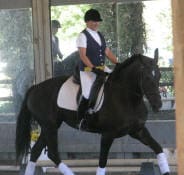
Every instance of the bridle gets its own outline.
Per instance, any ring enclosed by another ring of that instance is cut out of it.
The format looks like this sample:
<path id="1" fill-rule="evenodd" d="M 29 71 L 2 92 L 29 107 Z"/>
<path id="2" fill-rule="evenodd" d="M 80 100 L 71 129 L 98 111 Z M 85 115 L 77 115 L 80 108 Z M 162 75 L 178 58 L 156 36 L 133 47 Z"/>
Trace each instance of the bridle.
<path id="1" fill-rule="evenodd" d="M 156 95 L 154 94 L 156 93 L 151 91 L 145 92 L 145 91 L 143 87 L 143 82 L 144 76 L 148 76 L 148 77 L 152 75 L 145 75 L 145 72 L 143 71 L 145 68 L 144 64 L 143 66 L 142 64 L 140 68 L 141 69 L 140 73 L 141 71 L 140 76 L 140 85 L 141 95 L 147 94 L 145 95 L 150 96 Z M 156 69 L 152 70 L 152 74 L 153 78 L 152 76 L 153 79 L 155 76 L 155 81 L 157 81 L 156 78 L 157 78 L 156 75 L 156 70 L 154 70 Z M 153 83 L 158 84 L 156 82 Z"/>

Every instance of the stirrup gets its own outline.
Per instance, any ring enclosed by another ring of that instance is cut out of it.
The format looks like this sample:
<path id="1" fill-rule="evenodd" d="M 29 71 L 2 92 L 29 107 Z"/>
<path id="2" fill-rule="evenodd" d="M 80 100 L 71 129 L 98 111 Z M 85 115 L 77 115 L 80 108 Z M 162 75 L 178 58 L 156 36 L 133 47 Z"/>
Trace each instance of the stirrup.
<path id="1" fill-rule="evenodd" d="M 82 123 L 84 119 L 82 119 L 79 124 L 78 127 L 79 130 L 81 130 Z"/>
<path id="2" fill-rule="evenodd" d="M 83 123 L 85 119 L 83 118 L 80 122 L 78 126 L 79 130 L 82 131 L 83 131 L 82 126 Z"/>
<path id="3" fill-rule="evenodd" d="M 91 115 L 95 113 L 95 109 L 90 107 L 89 108 L 87 112 L 90 116 Z"/>

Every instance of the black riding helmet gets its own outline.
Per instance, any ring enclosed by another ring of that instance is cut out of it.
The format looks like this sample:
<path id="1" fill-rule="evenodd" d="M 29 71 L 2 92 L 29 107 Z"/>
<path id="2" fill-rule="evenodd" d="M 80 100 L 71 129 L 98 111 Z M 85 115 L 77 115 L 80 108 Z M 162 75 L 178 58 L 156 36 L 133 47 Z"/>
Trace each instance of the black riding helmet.
<path id="1" fill-rule="evenodd" d="M 85 14 L 84 19 L 85 22 L 92 20 L 90 21 L 102 21 L 100 14 L 97 10 L 93 9 L 88 10 Z"/>
<path id="2" fill-rule="evenodd" d="M 52 27 L 55 28 L 61 28 L 61 26 L 58 20 L 52 20 L 51 23 Z"/>

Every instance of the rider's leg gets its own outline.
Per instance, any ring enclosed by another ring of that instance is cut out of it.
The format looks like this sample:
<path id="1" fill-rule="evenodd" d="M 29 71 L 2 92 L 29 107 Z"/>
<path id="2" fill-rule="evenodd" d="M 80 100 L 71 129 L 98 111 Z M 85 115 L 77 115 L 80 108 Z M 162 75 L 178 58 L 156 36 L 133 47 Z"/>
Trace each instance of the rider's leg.
<path id="1" fill-rule="evenodd" d="M 97 75 L 97 76 L 92 86 L 90 91 L 89 102 L 89 108 L 92 108 L 93 109 L 95 105 L 98 95 L 99 92 L 102 86 L 105 81 L 105 76 L 101 75 Z"/>
<path id="2" fill-rule="evenodd" d="M 79 105 L 77 111 L 77 116 L 79 120 L 83 119 L 85 115 L 86 111 L 88 108 L 88 104 L 89 100 L 82 96 L 81 101 L 80 99 Z"/>
<path id="3" fill-rule="evenodd" d="M 99 92 L 104 82 L 105 82 L 106 76 L 105 74 L 100 74 L 102 75 L 95 75 L 97 76 L 92 86 L 90 91 L 89 102 L 89 108 L 94 108 L 98 95 Z M 112 71 L 111 69 L 106 66 L 105 65 L 104 72 L 109 73 L 113 72 Z"/>
<path id="4" fill-rule="evenodd" d="M 88 109 L 88 101 L 90 93 L 91 88 L 96 78 L 96 75 L 92 72 L 80 71 L 80 77 L 82 89 L 82 96 L 83 96 L 78 108 L 78 117 L 79 119 L 83 119 L 85 116 L 85 114 Z"/>
<path id="5" fill-rule="evenodd" d="M 97 76 L 91 88 L 88 102 L 87 107 L 85 105 L 83 112 L 83 118 L 84 118 L 80 123 L 79 128 L 84 130 L 88 130 L 87 129 L 95 127 L 96 121 L 96 117 L 93 115 L 94 111 L 93 111 L 96 101 L 98 97 L 98 94 L 105 80 L 105 76 L 103 76 L 97 75 Z M 79 107 L 81 106 L 82 108 L 81 104 Z"/>
<path id="6" fill-rule="evenodd" d="M 139 130 L 136 132 L 130 133 L 130 137 L 131 135 L 132 137 L 137 139 L 143 143 L 144 144 L 148 146 L 154 151 L 157 156 L 157 158 L 158 164 L 162 174 L 165 175 L 169 175 L 170 169 L 169 170 L 169 165 L 166 157 L 164 153 L 163 154 L 163 150 L 159 143 L 153 138 L 149 132 L 146 127 L 143 127 L 143 128 Z"/>

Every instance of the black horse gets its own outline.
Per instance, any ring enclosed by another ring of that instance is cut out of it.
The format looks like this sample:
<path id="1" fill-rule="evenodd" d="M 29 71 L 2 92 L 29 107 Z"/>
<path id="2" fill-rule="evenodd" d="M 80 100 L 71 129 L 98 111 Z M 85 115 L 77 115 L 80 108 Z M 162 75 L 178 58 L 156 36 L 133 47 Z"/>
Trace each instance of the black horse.
<path id="1" fill-rule="evenodd" d="M 100 110 L 95 115 L 96 122 L 91 131 L 101 134 L 101 144 L 99 162 L 99 166 L 97 169 L 97 175 L 105 175 L 105 168 L 109 151 L 114 139 L 120 137 L 127 135 L 127 134 L 148 146 L 154 151 L 157 156 L 159 166 L 162 174 L 169 175 L 169 167 L 161 146 L 154 140 L 145 126 L 145 123 L 147 119 L 147 109 L 144 100 L 144 95 L 148 100 L 154 112 L 157 112 L 162 105 L 159 90 L 160 71 L 157 65 L 158 58 L 153 59 L 142 55 L 134 55 L 122 63 L 115 67 L 113 72 L 109 76 L 104 86 L 104 101 Z M 26 169 L 25 175 L 34 175 L 35 163 L 40 155 L 44 147 L 48 146 L 48 156 L 58 167 L 60 172 L 66 175 L 73 175 L 73 173 L 69 167 L 62 162 L 59 156 L 58 150 L 57 131 L 63 121 L 72 127 L 77 128 L 79 123 L 76 111 L 68 110 L 58 107 L 56 101 L 59 89 L 68 77 L 57 77 L 45 81 L 39 84 L 32 86 L 28 91 L 26 95 L 20 112 L 17 120 L 16 135 L 16 153 L 17 161 L 28 154 L 28 151 L 30 147 L 30 142 L 31 122 L 34 120 L 38 122 L 41 128 L 41 132 L 37 141 L 31 150 L 31 156 Z"/>

